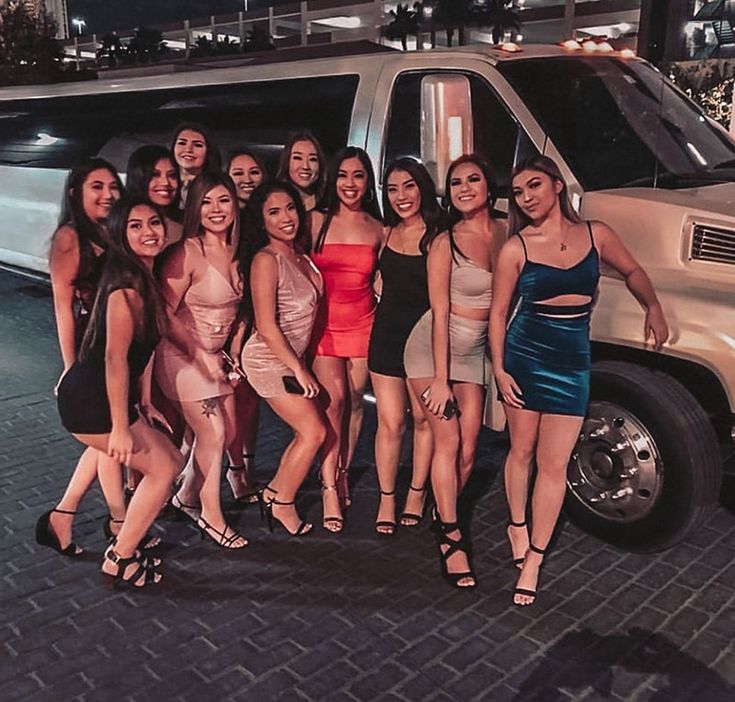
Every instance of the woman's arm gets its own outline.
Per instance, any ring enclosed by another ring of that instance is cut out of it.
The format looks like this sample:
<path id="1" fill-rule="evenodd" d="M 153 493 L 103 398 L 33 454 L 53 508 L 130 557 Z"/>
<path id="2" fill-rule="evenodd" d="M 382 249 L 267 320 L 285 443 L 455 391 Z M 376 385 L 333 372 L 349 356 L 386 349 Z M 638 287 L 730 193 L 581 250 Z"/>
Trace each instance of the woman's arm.
<path id="1" fill-rule="evenodd" d="M 128 354 L 135 332 L 135 319 L 142 313 L 142 301 L 136 292 L 127 289 L 114 291 L 108 296 L 106 318 L 105 380 L 112 423 L 108 444 L 108 455 L 125 464 L 129 462 L 134 451 L 133 438 L 129 428 L 128 406 L 129 388 L 129 377 Z"/>
<path id="2" fill-rule="evenodd" d="M 318 392 L 318 384 L 306 367 L 302 359 L 298 357 L 278 325 L 276 317 L 276 307 L 278 280 L 278 264 L 276 258 L 267 251 L 261 251 L 254 258 L 251 267 L 250 278 L 251 292 L 258 335 L 263 339 L 276 357 L 293 372 L 299 383 L 304 389 L 305 397 L 314 397 Z"/>
<path id="3" fill-rule="evenodd" d="M 503 363 L 506 328 L 510 305 L 523 261 L 523 255 L 519 243 L 512 239 L 503 246 L 498 257 L 493 275 L 493 289 L 489 325 L 489 338 L 493 373 L 504 401 L 512 407 L 520 408 L 524 405 L 521 396 L 521 391 L 513 378 L 504 369 Z"/>
<path id="4" fill-rule="evenodd" d="M 454 398 L 449 384 L 449 324 L 450 302 L 450 283 L 452 255 L 449 236 L 445 231 L 433 241 L 430 248 L 427 261 L 428 287 L 432 321 L 432 342 L 431 346 L 434 368 L 434 379 L 422 395 L 422 399 L 431 412 L 437 415 L 442 413 L 447 402 Z"/>
<path id="5" fill-rule="evenodd" d="M 668 338 L 669 330 L 663 311 L 650 279 L 643 268 L 638 263 L 626 248 L 616 233 L 608 226 L 601 222 L 593 222 L 594 238 L 602 260 L 611 266 L 624 277 L 627 288 L 646 311 L 644 327 L 644 338 L 647 344 L 652 335 L 654 350 L 659 351 Z"/>
<path id="6" fill-rule="evenodd" d="M 75 322 L 73 314 L 73 305 L 75 290 L 74 281 L 78 273 L 80 261 L 80 255 L 78 235 L 74 229 L 68 226 L 62 226 L 53 236 L 51 247 L 49 264 L 58 339 L 65 373 L 76 359 L 75 339 Z"/>

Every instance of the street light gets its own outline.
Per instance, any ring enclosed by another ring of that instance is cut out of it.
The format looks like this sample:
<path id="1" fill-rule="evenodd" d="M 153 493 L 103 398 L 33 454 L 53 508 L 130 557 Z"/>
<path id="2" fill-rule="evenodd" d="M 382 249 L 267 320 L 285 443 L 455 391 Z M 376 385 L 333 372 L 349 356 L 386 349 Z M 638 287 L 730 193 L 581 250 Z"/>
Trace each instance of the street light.
<path id="1" fill-rule="evenodd" d="M 76 26 L 78 35 L 82 35 L 82 28 L 86 26 L 86 21 L 82 18 L 74 18 L 71 20 L 72 24 Z"/>

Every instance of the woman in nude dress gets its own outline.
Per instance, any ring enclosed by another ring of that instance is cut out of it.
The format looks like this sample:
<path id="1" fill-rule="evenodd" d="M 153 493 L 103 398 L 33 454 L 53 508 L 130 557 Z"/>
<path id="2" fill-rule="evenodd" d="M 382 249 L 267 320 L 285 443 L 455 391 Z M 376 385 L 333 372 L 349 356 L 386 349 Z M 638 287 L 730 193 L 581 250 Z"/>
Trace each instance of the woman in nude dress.
<path id="1" fill-rule="evenodd" d="M 185 471 L 184 483 L 172 500 L 173 507 L 195 520 L 201 531 L 225 548 L 240 548 L 248 544 L 244 538 L 226 524 L 220 502 L 221 463 L 224 449 L 234 432 L 234 402 L 233 389 L 225 374 L 221 352 L 227 342 L 236 319 L 242 295 L 242 281 L 236 258 L 239 231 L 235 190 L 231 179 L 226 174 L 206 172 L 197 177 L 192 184 L 183 222 L 184 239 L 172 249 L 162 268 L 161 281 L 169 318 L 168 334 L 158 347 L 155 358 L 155 375 L 163 393 L 178 406 L 196 439 L 192 454 L 192 470 Z M 196 507 L 197 497 L 201 505 L 201 511 Z"/>
<path id="2" fill-rule="evenodd" d="M 294 431 L 294 438 L 284 452 L 276 474 L 261 493 L 271 531 L 276 521 L 292 535 L 301 535 L 312 531 L 313 525 L 300 519 L 295 506 L 295 496 L 326 436 L 326 425 L 316 399 L 320 386 L 304 362 L 304 354 L 310 342 L 318 305 L 323 291 L 322 277 L 310 258 L 294 242 L 303 240 L 306 216 L 298 193 L 292 185 L 276 181 L 259 187 L 252 196 L 243 235 L 242 264 L 250 285 L 256 331 L 244 345 L 241 356 L 241 366 L 253 388 Z"/>

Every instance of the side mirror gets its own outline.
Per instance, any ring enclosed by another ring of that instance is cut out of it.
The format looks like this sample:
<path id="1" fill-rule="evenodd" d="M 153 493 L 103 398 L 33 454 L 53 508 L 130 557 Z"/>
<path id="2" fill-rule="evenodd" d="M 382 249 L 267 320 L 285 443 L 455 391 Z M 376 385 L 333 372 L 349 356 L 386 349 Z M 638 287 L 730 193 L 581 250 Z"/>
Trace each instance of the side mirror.
<path id="1" fill-rule="evenodd" d="M 470 81 L 463 75 L 431 75 L 423 78 L 421 84 L 421 159 L 435 182 L 438 194 L 443 195 L 444 182 L 448 168 L 452 161 L 462 155 L 473 151 L 473 131 Z"/>

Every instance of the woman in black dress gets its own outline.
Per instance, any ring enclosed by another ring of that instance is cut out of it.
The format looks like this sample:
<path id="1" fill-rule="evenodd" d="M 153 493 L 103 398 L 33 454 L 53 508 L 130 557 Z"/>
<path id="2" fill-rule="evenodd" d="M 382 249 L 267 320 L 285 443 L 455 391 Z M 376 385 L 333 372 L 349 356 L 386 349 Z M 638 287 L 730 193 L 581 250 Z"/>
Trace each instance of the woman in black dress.
<path id="1" fill-rule="evenodd" d="M 58 388 L 58 405 L 62 424 L 80 442 L 140 472 L 143 477 L 130 502 L 122 527 L 105 552 L 102 570 L 109 585 L 121 582 L 137 587 L 161 580 L 154 568 L 161 561 L 143 558 L 136 548 L 165 501 L 171 482 L 178 472 L 181 458 L 172 443 L 151 425 L 163 417 L 151 408 L 145 419 L 140 417 L 137 407 L 139 396 L 138 383 L 164 330 L 166 320 L 162 296 L 152 275 L 153 261 L 165 245 L 165 227 L 161 215 L 147 201 L 133 199 L 118 203 L 109 214 L 110 249 L 91 320 L 82 342 L 78 358 L 63 377 Z"/>
<path id="2" fill-rule="evenodd" d="M 412 481 L 401 522 L 402 526 L 417 526 L 422 519 L 432 452 L 432 437 L 419 400 L 407 382 L 403 359 L 406 341 L 415 324 L 429 308 L 426 260 L 418 245 L 427 232 L 435 232 L 439 226 L 440 213 L 433 181 L 423 165 L 410 158 L 402 158 L 390 165 L 384 177 L 383 206 L 385 224 L 384 239 L 378 265 L 382 286 L 382 293 L 376 312 L 368 352 L 368 366 L 377 406 L 378 424 L 375 441 L 376 466 L 381 496 L 375 531 L 390 537 L 396 530 L 395 484 L 402 436 L 406 427 L 406 413 L 410 406 L 414 428 Z"/>

